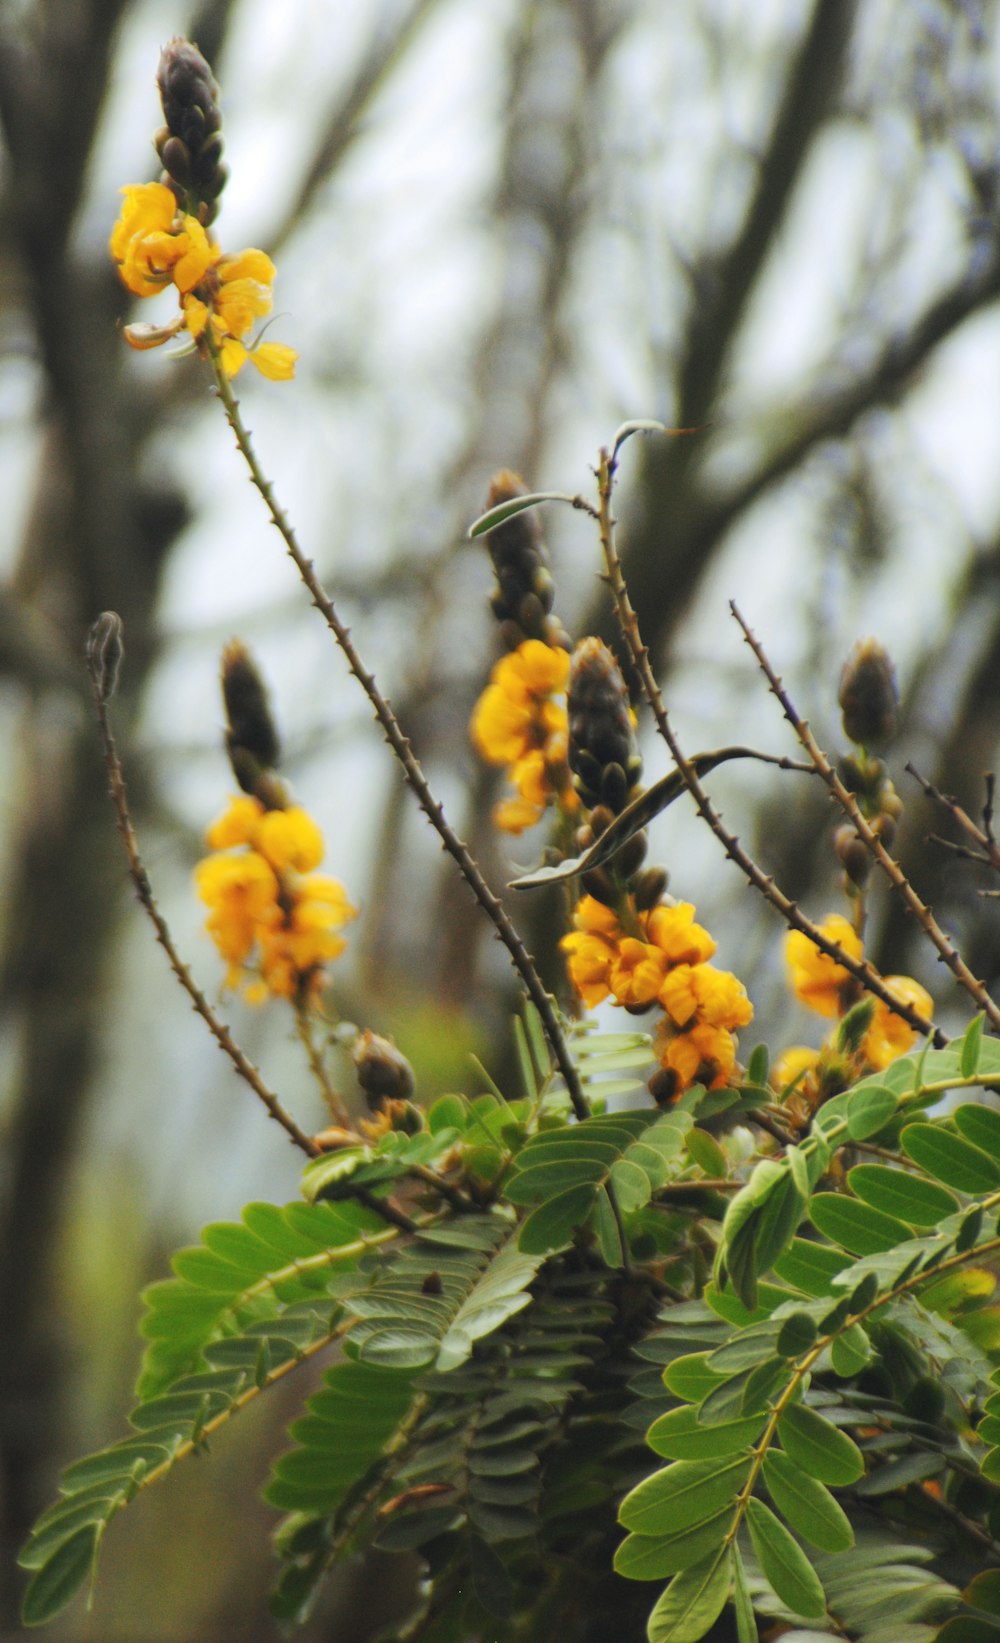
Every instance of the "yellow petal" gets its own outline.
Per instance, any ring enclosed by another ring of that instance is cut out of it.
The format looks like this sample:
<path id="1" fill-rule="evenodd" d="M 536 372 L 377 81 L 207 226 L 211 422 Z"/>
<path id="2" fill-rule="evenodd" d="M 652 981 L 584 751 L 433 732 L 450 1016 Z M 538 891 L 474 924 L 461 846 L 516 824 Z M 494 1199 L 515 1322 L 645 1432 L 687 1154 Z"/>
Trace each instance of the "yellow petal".
<path id="1" fill-rule="evenodd" d="M 259 343 L 250 353 L 251 363 L 268 379 L 276 381 L 290 380 L 293 376 L 298 355 L 297 351 L 286 345 L 278 343 Z"/>

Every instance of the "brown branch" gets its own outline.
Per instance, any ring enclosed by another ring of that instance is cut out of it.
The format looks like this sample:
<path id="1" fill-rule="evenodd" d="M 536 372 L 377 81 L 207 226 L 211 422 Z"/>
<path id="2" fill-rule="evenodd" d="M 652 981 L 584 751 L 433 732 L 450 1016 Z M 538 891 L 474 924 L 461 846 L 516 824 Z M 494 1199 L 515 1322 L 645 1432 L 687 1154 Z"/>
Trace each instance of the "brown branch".
<path id="1" fill-rule="evenodd" d="M 264 1082 L 260 1074 L 234 1040 L 227 1026 L 220 1021 L 176 950 L 167 925 L 155 902 L 146 870 L 142 862 L 128 804 L 123 772 L 111 729 L 107 709 L 107 684 L 102 655 L 92 643 L 88 648 L 88 668 L 92 677 L 94 698 L 112 800 L 119 832 L 124 846 L 129 873 L 143 908 L 153 925 L 159 943 L 165 952 L 172 971 L 190 998 L 196 1011 L 205 1022 L 217 1043 L 272 1117 L 286 1132 L 294 1144 L 309 1157 L 317 1156 L 321 1149 L 296 1124 Z"/>
<path id="2" fill-rule="evenodd" d="M 874 967 L 862 959 L 855 959 L 816 926 L 746 852 L 735 835 L 726 828 L 679 743 L 668 718 L 638 626 L 637 618 L 624 580 L 615 537 L 615 521 L 612 511 L 612 497 L 617 464 L 606 449 L 602 449 L 597 470 L 601 541 L 619 625 L 659 731 L 677 765 L 700 814 L 723 847 L 727 856 L 740 868 L 749 881 L 780 914 L 788 926 L 806 935 L 819 949 L 849 972 L 861 985 L 939 1047 L 948 1042 L 944 1034 L 917 1011 L 895 999 Z"/>
<path id="3" fill-rule="evenodd" d="M 929 797 L 949 811 L 958 825 L 980 848 L 978 852 L 931 834 L 934 842 L 970 860 L 1000 871 L 1000 849 L 992 831 L 994 777 L 991 773 L 985 777 L 987 792 L 983 814 L 983 828 L 978 827 L 954 796 L 943 794 L 932 782 L 921 775 L 909 762 L 905 767 Z"/>
<path id="4" fill-rule="evenodd" d="M 217 390 L 239 450 L 288 553 L 312 599 L 333 634 L 353 674 L 367 695 L 386 739 L 420 805 L 495 930 L 540 1017 L 550 1050 L 563 1078 L 577 1118 L 589 1117 L 589 1110 L 552 1001 L 543 984 L 533 960 L 500 900 L 494 895 L 467 846 L 451 827 L 391 706 L 364 663 L 346 626 L 317 576 L 313 563 L 304 555 L 291 524 L 261 468 L 229 382 L 210 343 L 211 362 Z"/>
<path id="5" fill-rule="evenodd" d="M 787 719 L 831 794 L 849 819 L 875 861 L 937 951 L 940 959 L 950 969 L 956 980 L 970 995 L 995 1028 L 1000 1029 L 1000 1009 L 990 996 L 984 984 L 974 976 L 894 858 L 889 854 L 863 814 L 854 795 L 846 788 L 815 739 L 807 722 L 800 717 L 762 648 L 732 600 L 730 608 Z M 890 997 L 888 1001 L 893 1012 L 912 1022 L 912 1013 Z"/>

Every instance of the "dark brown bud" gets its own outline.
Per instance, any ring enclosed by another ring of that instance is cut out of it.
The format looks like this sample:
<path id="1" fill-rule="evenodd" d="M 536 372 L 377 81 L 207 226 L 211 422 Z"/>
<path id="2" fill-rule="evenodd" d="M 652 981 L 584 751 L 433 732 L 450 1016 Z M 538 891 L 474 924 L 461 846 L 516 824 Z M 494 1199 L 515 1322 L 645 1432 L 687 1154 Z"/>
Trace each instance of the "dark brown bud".
<path id="1" fill-rule="evenodd" d="M 652 866 L 643 869 L 633 875 L 630 886 L 634 904 L 638 912 L 649 911 L 658 904 L 666 890 L 668 882 L 668 876 L 666 870 L 658 866 Z"/>
<path id="2" fill-rule="evenodd" d="M 581 875 L 581 885 L 584 891 L 598 901 L 612 909 L 618 905 L 618 892 L 607 872 L 602 868 L 595 868 Z"/>
<path id="3" fill-rule="evenodd" d="M 222 143 L 218 88 L 208 63 L 195 45 L 177 36 L 162 49 L 156 77 L 167 127 L 154 140 L 168 180 L 182 192 L 184 207 L 206 224 L 215 218 L 218 196 L 226 180 L 226 171 L 221 163 Z"/>
<path id="4" fill-rule="evenodd" d="M 364 1092 L 370 1109 L 377 1112 L 386 1101 L 408 1102 L 414 1093 L 415 1079 L 412 1067 L 406 1058 L 391 1041 L 368 1030 L 363 1030 L 356 1039 L 351 1053 L 359 1084 Z"/>
<path id="5" fill-rule="evenodd" d="M 526 638 L 535 638 L 559 648 L 568 648 L 568 641 L 560 625 L 550 615 L 554 599 L 554 586 L 548 564 L 548 558 L 536 509 L 526 509 L 491 530 L 485 539 L 498 583 L 491 601 L 493 612 L 504 627 L 505 642 L 512 648 Z M 527 487 L 519 475 L 510 470 L 502 470 L 492 478 L 487 499 L 488 510 L 527 493 Z M 517 635 L 512 645 L 507 625 L 513 625 Z"/>
<path id="6" fill-rule="evenodd" d="M 633 835 L 613 858 L 614 869 L 621 879 L 631 882 L 633 874 L 641 867 L 648 849 L 648 835 L 643 831 Z"/>
<path id="7" fill-rule="evenodd" d="M 580 641 L 573 654 L 568 693 L 569 749 L 568 760 L 584 803 L 591 807 L 604 802 L 617 812 L 623 807 L 640 770 L 626 688 L 616 660 L 601 640 L 591 637 Z M 615 775 L 610 778 L 611 793 L 604 792 L 604 773 L 613 765 L 632 778 L 628 782 Z M 610 806 L 611 796 L 621 799 L 617 805 Z M 597 780 L 595 767 L 601 774 Z"/>
<path id="8" fill-rule="evenodd" d="M 267 691 L 252 657 L 243 642 L 234 638 L 225 648 L 222 657 L 221 682 L 227 722 L 226 745 L 234 775 L 243 790 L 256 796 L 270 808 L 282 808 L 285 801 L 273 803 L 276 791 L 282 791 L 271 775 L 280 758 L 280 744 L 271 713 Z"/>
<path id="9" fill-rule="evenodd" d="M 874 818 L 871 824 L 872 830 L 879 839 L 886 850 L 891 850 L 895 840 L 897 829 L 897 820 L 891 811 L 884 811 Z"/>
<path id="10" fill-rule="evenodd" d="M 858 888 L 862 888 L 867 881 L 871 871 L 872 859 L 866 846 L 850 824 L 846 823 L 836 829 L 834 836 L 834 849 L 844 869 L 847 879 Z"/>
<path id="11" fill-rule="evenodd" d="M 899 697 L 895 673 L 890 657 L 881 644 L 872 637 L 856 644 L 842 670 L 838 698 L 842 711 L 844 732 L 853 743 L 866 748 L 879 747 L 890 741 L 895 732 Z"/>
<path id="12" fill-rule="evenodd" d="M 674 1069 L 662 1066 L 648 1081 L 648 1087 L 655 1104 L 660 1107 L 668 1107 L 673 1104 L 680 1092 L 680 1077 Z"/>

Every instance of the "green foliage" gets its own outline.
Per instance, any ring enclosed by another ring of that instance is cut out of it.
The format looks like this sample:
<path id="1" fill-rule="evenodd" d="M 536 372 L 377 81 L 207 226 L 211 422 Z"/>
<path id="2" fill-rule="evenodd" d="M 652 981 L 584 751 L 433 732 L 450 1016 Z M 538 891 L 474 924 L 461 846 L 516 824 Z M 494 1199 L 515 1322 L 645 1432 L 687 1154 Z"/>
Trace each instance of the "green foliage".
<path id="1" fill-rule="evenodd" d="M 977 1563 L 1000 1559 L 1000 1311 L 992 1303 L 1000 1205 L 1000 1116 L 968 1098 L 943 1117 L 932 1110 L 946 1090 L 1000 1082 L 1000 1046 L 972 1029 L 965 1042 L 902 1059 L 824 1106 L 799 1144 L 747 1159 L 741 1115 L 764 1099 L 756 1082 L 729 1096 L 728 1130 L 700 1126 L 726 1105 L 696 1090 L 669 1112 L 644 1108 L 574 1120 L 531 1020 L 519 1030 L 520 1096 L 444 1096 L 414 1135 L 395 1131 L 308 1164 L 302 1204 L 248 1206 L 240 1222 L 206 1227 L 201 1244 L 174 1257 L 174 1276 L 146 1292 L 147 1349 L 129 1436 L 70 1468 L 26 1547 L 28 1625 L 49 1619 L 90 1579 L 107 1524 L 139 1493 L 206 1442 L 234 1413 L 321 1350 L 336 1350 L 274 1467 L 265 1499 L 286 1515 L 275 1537 L 282 1565 L 273 1607 L 287 1621 L 307 1616 L 330 1568 L 369 1546 L 421 1555 L 430 1576 L 415 1601 L 413 1636 L 516 1639 L 572 1604 L 612 1610 L 660 1643 L 698 1643 L 730 1603 L 740 1643 L 777 1617 L 801 1643 L 829 1631 L 879 1643 L 923 1643 L 941 1620 L 950 1643 L 996 1612 L 993 1585 L 976 1586 Z M 649 1054 L 643 1034 L 576 1038 L 592 1089 Z M 387 1225 L 379 1199 L 404 1193 L 408 1212 Z"/>

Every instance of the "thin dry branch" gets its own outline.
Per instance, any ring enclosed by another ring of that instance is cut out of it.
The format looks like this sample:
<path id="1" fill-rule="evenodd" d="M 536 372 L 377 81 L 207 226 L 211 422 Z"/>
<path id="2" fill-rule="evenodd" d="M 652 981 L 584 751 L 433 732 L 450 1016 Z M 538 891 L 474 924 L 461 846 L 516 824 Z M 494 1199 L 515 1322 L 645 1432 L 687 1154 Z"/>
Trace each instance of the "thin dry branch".
<path id="1" fill-rule="evenodd" d="M 702 818 L 722 844 L 727 856 L 737 865 L 749 881 L 780 914 L 789 927 L 804 933 L 819 949 L 849 972 L 862 986 L 940 1048 L 948 1041 L 944 1034 L 917 1011 L 895 999 L 877 971 L 866 960 L 854 958 L 822 932 L 776 884 L 748 854 L 735 836 L 725 827 L 672 729 L 649 660 L 649 653 L 641 637 L 636 616 L 622 572 L 616 541 L 612 500 L 617 461 L 606 448 L 601 451 L 597 473 L 599 500 L 599 529 L 607 570 L 606 579 L 613 595 L 618 622 L 660 734 L 669 749 Z"/>
<path id="2" fill-rule="evenodd" d="M 174 974 L 190 998 L 194 1007 L 237 1072 L 296 1146 L 308 1156 L 317 1156 L 321 1149 L 299 1127 L 286 1111 L 233 1038 L 227 1026 L 218 1018 L 178 953 L 165 920 L 154 899 L 149 879 L 141 858 L 128 804 L 124 775 L 108 717 L 107 697 L 110 693 L 103 666 L 103 657 L 94 645 L 89 645 L 87 658 L 111 795 L 118 828 L 125 850 L 129 873 L 143 908 L 150 920 Z"/>
<path id="3" fill-rule="evenodd" d="M 978 851 L 931 834 L 935 843 L 967 859 L 1000 872 L 1000 849 L 992 830 L 994 782 L 994 774 L 988 773 L 985 778 L 986 792 L 983 813 L 983 826 L 979 827 L 954 797 L 943 793 L 930 781 L 922 776 L 909 762 L 905 767 L 929 797 L 949 811 L 956 822 L 978 847 Z"/>
<path id="4" fill-rule="evenodd" d="M 467 845 L 460 839 L 448 821 L 391 706 L 364 663 L 346 626 L 317 576 L 314 565 L 303 552 L 292 527 L 260 465 L 231 386 L 210 343 L 210 353 L 216 389 L 243 460 L 300 577 L 347 660 L 348 666 L 370 701 L 383 733 L 424 813 L 492 924 L 539 1015 L 553 1058 L 563 1078 L 577 1118 L 589 1117 L 589 1108 L 552 1001 L 543 984 L 533 960 L 500 900 L 491 890 Z"/>
<path id="5" fill-rule="evenodd" d="M 881 870 L 937 951 L 941 962 L 945 964 L 995 1028 L 1000 1031 L 1000 1010 L 983 983 L 974 976 L 928 907 L 916 892 L 900 866 L 888 852 L 865 818 L 855 797 L 845 786 L 813 736 L 810 726 L 797 712 L 759 642 L 732 600 L 730 608 L 786 717 L 822 779 Z M 908 1020 L 912 1017 L 899 1002 L 889 999 L 893 1011 Z"/>

